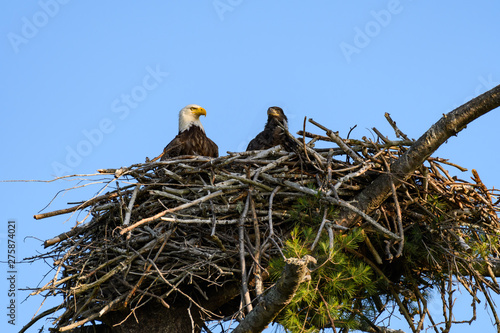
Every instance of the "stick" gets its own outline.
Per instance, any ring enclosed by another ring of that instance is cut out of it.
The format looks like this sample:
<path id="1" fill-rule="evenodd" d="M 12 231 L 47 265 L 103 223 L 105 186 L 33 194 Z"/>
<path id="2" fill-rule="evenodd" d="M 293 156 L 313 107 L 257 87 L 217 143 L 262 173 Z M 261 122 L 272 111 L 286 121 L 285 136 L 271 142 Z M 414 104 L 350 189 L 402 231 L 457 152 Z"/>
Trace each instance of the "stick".
<path id="1" fill-rule="evenodd" d="M 162 191 L 156 190 L 151 190 L 148 192 L 152 195 L 156 195 L 164 197 L 178 201 L 186 203 L 192 202 L 191 201 L 170 193 Z"/>
<path id="2" fill-rule="evenodd" d="M 316 134 L 311 133 L 306 131 L 300 130 L 302 131 L 299 131 L 295 134 L 311 138 L 329 142 L 334 142 L 329 137 Z"/>
<path id="3" fill-rule="evenodd" d="M 374 220 L 368 215 L 359 209 L 343 200 L 338 200 L 326 195 L 322 195 L 321 198 L 333 203 L 349 209 L 359 215 L 373 226 L 379 231 L 396 240 L 401 240 L 400 236 L 388 230 L 382 226 Z M 310 195 L 317 195 L 318 191 L 308 188 L 306 188 L 295 183 L 285 180 L 282 181 L 275 178 L 266 174 L 262 174 L 261 177 L 271 181 L 275 183 L 289 187 Z"/>
<path id="4" fill-rule="evenodd" d="M 311 154 L 319 164 L 322 167 L 324 167 L 326 163 L 326 159 L 318 153 L 313 149 L 307 145 L 302 146 L 302 143 L 296 138 L 286 129 L 282 127 L 288 137 L 294 141 L 299 147 L 303 146 L 307 159 L 308 158 L 309 162 L 311 162 L 308 156 L 307 155 Z M 322 170 L 318 168 L 313 164 L 314 168 L 315 167 L 320 171 Z"/>
<path id="5" fill-rule="evenodd" d="M 224 174 L 220 175 L 214 175 L 219 179 L 234 179 L 250 185 L 253 185 L 261 188 L 271 193 L 272 189 L 272 188 L 266 185 L 250 179 L 240 176 L 232 174 Z"/>
<path id="6" fill-rule="evenodd" d="M 148 261 L 150 262 L 160 276 L 163 281 L 176 291 L 178 292 L 185 297 L 194 304 L 202 311 L 210 315 L 215 317 L 219 317 L 218 315 L 204 308 L 200 305 L 192 298 L 180 289 L 173 285 L 172 284 L 171 282 L 166 279 L 161 271 L 154 262 L 150 259 Z"/>
<path id="7" fill-rule="evenodd" d="M 347 174 L 339 179 L 337 179 L 337 183 L 334 186 L 335 191 L 337 191 L 344 182 L 352 178 L 357 177 L 361 175 L 374 166 L 375 165 L 371 162 L 365 164 L 361 169 L 355 172 Z"/>
<path id="8" fill-rule="evenodd" d="M 108 312 L 122 300 L 128 294 L 123 294 L 106 305 L 100 312 L 92 314 L 92 315 L 84 319 L 66 326 L 58 328 L 60 329 L 58 330 L 62 332 L 71 330 L 88 322 L 100 317 L 106 313 Z"/>
<path id="9" fill-rule="evenodd" d="M 250 201 L 250 207 L 252 211 L 252 217 L 255 234 L 254 258 L 255 262 L 254 270 L 255 288 L 256 296 L 259 297 L 263 292 L 263 285 L 261 271 L 261 246 L 259 222 L 257 216 L 255 209 L 255 204 L 253 198 Z"/>
<path id="10" fill-rule="evenodd" d="M 404 231 L 402 223 L 402 219 L 401 210 L 397 196 L 396 188 L 391 177 L 391 188 L 393 196 L 394 203 L 396 208 L 396 211 L 398 226 L 400 238 L 398 250 L 395 256 L 397 258 L 401 255 L 403 250 L 404 244 Z"/>
<path id="11" fill-rule="evenodd" d="M 430 157 L 429 156 L 428 161 L 435 161 L 452 166 L 458 169 L 463 172 L 469 171 L 467 170 L 469 169 L 460 166 L 456 164 L 450 162 L 446 159 L 441 158 L 437 157 Z"/>
<path id="12" fill-rule="evenodd" d="M 397 220 L 399 233 L 401 239 L 398 248 L 398 250 L 395 256 L 397 258 L 401 256 L 402 254 L 403 249 L 404 245 L 404 231 L 402 223 L 402 216 L 396 189 L 394 182 L 394 177 L 392 173 L 391 174 L 390 164 L 385 160 L 387 159 L 383 158 L 383 161 L 387 169 L 391 176 L 390 178 L 391 186 L 391 190 L 396 211 Z"/>
<path id="13" fill-rule="evenodd" d="M 314 250 L 318 242 L 322 231 L 324 227 L 327 220 L 327 214 L 328 208 L 325 208 L 321 224 L 319 228 L 315 239 L 312 245 L 311 246 L 311 251 L 315 251 Z"/>
<path id="14" fill-rule="evenodd" d="M 50 246 L 58 243 L 70 237 L 83 233 L 85 230 L 94 225 L 95 224 L 91 222 L 86 224 L 82 226 L 76 226 L 74 227 L 70 230 L 44 242 L 44 248 L 46 248 Z"/>
<path id="15" fill-rule="evenodd" d="M 256 174 L 259 173 L 266 172 L 271 169 L 279 165 L 285 161 L 296 155 L 295 153 L 291 153 L 288 155 L 284 155 L 286 156 L 281 157 L 273 162 L 266 165 L 255 170 L 250 173 L 250 177 L 252 177 Z"/>
<path id="16" fill-rule="evenodd" d="M 83 209 L 99 201 L 104 199 L 108 199 L 108 200 L 119 196 L 120 195 L 116 192 L 112 192 L 107 194 L 106 194 L 90 199 L 79 205 L 72 207 L 41 214 L 34 215 L 35 220 L 36 219 L 41 219 L 69 213 L 75 211 L 79 209 Z M 128 190 L 121 193 L 121 195 L 123 195 L 132 191 Z"/>
<path id="17" fill-rule="evenodd" d="M 136 199 L 137 194 L 139 190 L 139 185 L 137 185 L 134 190 L 131 197 L 129 204 L 127 207 L 127 211 L 125 217 L 125 219 L 123 223 L 124 225 L 128 225 L 130 221 L 132 211 L 134 203 Z"/>
<path id="18" fill-rule="evenodd" d="M 396 122 L 392 120 L 389 113 L 386 112 L 384 115 L 387 120 L 393 128 L 397 138 L 401 137 L 406 140 L 409 140 L 409 138 L 401 131 L 399 129 L 396 125 Z"/>
<path id="19" fill-rule="evenodd" d="M 40 319 L 50 314 L 55 312 L 60 309 L 60 305 L 58 305 L 43 312 L 38 315 L 32 319 L 19 331 L 19 333 L 23 333 L 30 327 Z"/>
<path id="20" fill-rule="evenodd" d="M 275 194 L 279 191 L 281 187 L 279 186 L 277 186 L 272 192 L 269 199 L 269 205 L 268 218 L 269 226 L 270 230 L 269 237 L 272 237 L 274 234 L 272 219 L 272 209 L 273 201 Z"/>
<path id="21" fill-rule="evenodd" d="M 253 307 L 252 305 L 248 288 L 247 274 L 245 258 L 245 249 L 244 238 L 245 234 L 244 223 L 248 211 L 251 195 L 249 191 L 247 198 L 244 209 L 240 217 L 239 228 L 239 249 L 240 259 L 242 286 L 241 284 L 242 292 L 242 296 L 241 294 L 243 304 L 243 308 L 246 308 L 248 312 L 252 311 Z"/>
<path id="22" fill-rule="evenodd" d="M 151 217 L 143 219 L 121 230 L 120 233 L 122 235 L 131 230 L 139 226 L 153 221 L 158 219 L 166 214 L 185 209 L 194 205 L 196 205 L 212 198 L 222 195 L 224 191 L 218 191 L 213 193 L 197 199 L 189 203 L 184 204 L 171 209 L 165 210 Z"/>
<path id="23" fill-rule="evenodd" d="M 341 138 L 332 131 L 329 129 L 323 126 L 312 119 L 309 119 L 309 122 L 326 131 L 327 136 L 331 138 L 337 145 L 345 151 L 347 155 L 351 157 L 356 163 L 363 163 L 364 160 L 355 152 L 348 146 L 347 146 Z"/>

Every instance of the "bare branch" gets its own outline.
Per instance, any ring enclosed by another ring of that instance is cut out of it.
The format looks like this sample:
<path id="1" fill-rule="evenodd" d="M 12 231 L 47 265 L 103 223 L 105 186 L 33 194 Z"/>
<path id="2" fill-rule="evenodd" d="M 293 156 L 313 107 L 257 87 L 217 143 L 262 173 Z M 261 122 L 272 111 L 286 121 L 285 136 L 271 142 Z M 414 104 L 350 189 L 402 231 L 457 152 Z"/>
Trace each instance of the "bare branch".
<path id="1" fill-rule="evenodd" d="M 391 164 L 391 172 L 395 175 L 394 184 L 397 187 L 405 180 L 433 153 L 447 140 L 452 136 L 456 135 L 475 119 L 500 106 L 500 84 L 494 88 L 477 97 L 465 104 L 445 115 L 437 122 L 412 145 L 408 151 L 403 154 L 400 158 Z M 387 198 L 391 191 L 391 175 L 383 174 L 376 179 L 359 194 L 355 198 L 357 207 L 368 214 L 380 206 L 381 203 Z M 353 211 L 345 208 L 342 215 L 342 225 L 347 226 L 352 226 L 359 218 L 357 214 Z"/>
<path id="2" fill-rule="evenodd" d="M 260 332 L 265 328 L 292 299 L 301 282 L 305 281 L 308 272 L 307 265 L 310 263 L 316 263 L 316 260 L 310 256 L 306 256 L 301 259 L 295 258 L 291 258 L 287 259 L 283 274 L 279 281 L 271 288 L 267 291 L 257 305 L 234 330 L 233 333 Z"/>

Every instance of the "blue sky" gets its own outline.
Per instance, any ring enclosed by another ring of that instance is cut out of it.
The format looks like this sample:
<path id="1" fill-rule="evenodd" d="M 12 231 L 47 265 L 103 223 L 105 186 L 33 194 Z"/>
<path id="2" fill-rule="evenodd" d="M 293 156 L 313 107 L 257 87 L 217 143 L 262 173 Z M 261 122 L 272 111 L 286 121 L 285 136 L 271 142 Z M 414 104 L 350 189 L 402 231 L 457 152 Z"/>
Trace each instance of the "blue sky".
<path id="1" fill-rule="evenodd" d="M 58 175 L 94 173 L 96 169 L 125 166 L 157 156 L 176 133 L 178 111 L 187 104 L 198 103 L 208 111 L 202 120 L 208 136 L 218 144 L 220 153 L 243 150 L 265 123 L 267 106 L 278 105 L 286 111 L 292 133 L 300 129 L 305 115 L 345 136 L 352 126 L 357 125 L 350 137 L 374 136 L 369 129 L 375 127 L 394 139 L 383 113 L 388 112 L 406 134 L 416 139 L 445 113 L 500 83 L 499 2 L 491 0 L 478 2 L 385 1 L 247 1 L 243 0 L 151 1 L 140 3 L 129 1 L 95 1 L 41 0 L 3 2 L 0 8 L 1 130 L 3 163 L 0 167 L 0 180 L 49 180 Z M 76 184 L 63 182 L 0 183 L 2 196 L 0 214 L 1 261 L 6 259 L 7 220 L 15 218 L 17 230 L 17 252 L 20 259 L 42 251 L 41 242 L 69 229 L 75 222 L 63 216 L 37 221 L 31 217 L 48 204 L 57 191 Z M 475 167 L 488 187 L 499 187 L 497 143 L 500 110 L 495 110 L 477 120 L 434 154 L 470 169 Z M 0 326 L 17 332 L 41 304 L 42 298 L 31 298 L 24 302 L 27 292 L 18 293 L 17 327 L 8 326 L 4 309 Z M 17 287 L 36 286 L 49 267 L 41 263 L 18 265 Z M 486 332 L 496 332 L 487 313 L 481 310 L 473 326 L 457 326 L 453 332 L 469 332 L 472 328 Z M 99 189 L 86 189 L 57 199 L 48 210 L 64 208 L 67 202 L 85 199 Z M 1 308 L 5 309 L 8 301 L 6 279 L 0 278 Z M 470 300 L 462 296 L 456 305 L 469 312 Z M 450 170 L 461 178 L 469 179 L 470 173 Z M 393 328 L 400 327 L 410 332 L 406 326 L 393 321 Z M 56 300 L 48 300 L 44 308 L 53 306 Z M 308 131 L 321 132 L 308 123 Z M 432 306 L 437 313 L 441 308 L 437 304 Z"/>

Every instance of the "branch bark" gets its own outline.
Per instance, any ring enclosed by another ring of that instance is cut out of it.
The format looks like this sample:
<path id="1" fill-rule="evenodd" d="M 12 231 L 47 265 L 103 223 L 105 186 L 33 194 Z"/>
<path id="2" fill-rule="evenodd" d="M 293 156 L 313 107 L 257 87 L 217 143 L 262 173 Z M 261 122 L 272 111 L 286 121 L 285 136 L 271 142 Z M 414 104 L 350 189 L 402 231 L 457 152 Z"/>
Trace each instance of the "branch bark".
<path id="1" fill-rule="evenodd" d="M 455 136 L 471 122 L 479 117 L 500 106 L 500 84 L 494 88 L 475 98 L 445 115 L 437 122 L 428 129 L 409 149 L 405 154 L 391 164 L 390 169 L 394 178 L 394 184 L 397 188 L 404 180 L 408 179 L 419 166 L 447 140 L 452 136 Z M 356 197 L 354 203 L 360 210 L 368 214 L 378 208 L 391 193 L 391 174 L 383 174 L 376 179 L 360 193 Z M 343 208 L 340 224 L 346 227 L 351 227 L 360 219 L 359 215 L 351 210 Z"/>
<path id="2" fill-rule="evenodd" d="M 388 327 L 374 326 L 377 328 L 372 327 L 368 325 L 365 325 L 361 327 L 360 326 L 359 330 L 364 332 L 371 333 L 406 333 L 402 330 L 394 329 L 386 328 Z"/>
<path id="3" fill-rule="evenodd" d="M 483 259 L 477 259 L 477 263 L 481 264 L 483 266 L 479 268 L 478 267 L 478 272 L 485 277 L 490 276 L 490 274 L 485 266 L 489 264 L 489 265 L 491 269 L 491 273 L 496 277 L 500 277 L 500 259 L 489 259 L 487 264 Z"/>
<path id="4" fill-rule="evenodd" d="M 266 327 L 291 300 L 295 294 L 301 282 L 303 282 L 308 272 L 307 266 L 309 262 L 317 263 L 313 257 L 306 255 L 302 259 L 294 258 L 290 258 L 286 260 L 286 265 L 282 276 L 275 286 L 265 293 L 262 299 L 257 305 L 234 330 L 233 333 L 247 333 L 260 332 L 266 328 Z"/>

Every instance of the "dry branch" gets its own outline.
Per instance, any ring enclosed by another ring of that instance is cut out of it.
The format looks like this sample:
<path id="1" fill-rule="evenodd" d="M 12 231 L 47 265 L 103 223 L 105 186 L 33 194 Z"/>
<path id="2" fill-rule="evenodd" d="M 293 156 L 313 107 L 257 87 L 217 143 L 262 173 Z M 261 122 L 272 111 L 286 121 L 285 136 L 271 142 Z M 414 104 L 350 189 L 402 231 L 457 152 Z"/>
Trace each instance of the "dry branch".
<path id="1" fill-rule="evenodd" d="M 494 109 L 500 106 L 500 84 L 494 88 L 452 111 L 446 114 L 418 139 L 414 142 L 410 148 L 391 165 L 391 172 L 398 177 L 394 185 L 397 187 L 417 170 L 442 144 L 452 136 L 455 136 L 471 122 L 477 118 Z M 363 211 L 370 213 L 379 207 L 388 196 L 391 190 L 390 174 L 379 177 L 359 194 L 355 198 L 358 207 Z M 343 216 L 343 225 L 348 226 L 355 224 L 358 219 L 355 213 L 350 210 L 345 210 Z"/>
<path id="2" fill-rule="evenodd" d="M 233 333 L 240 333 L 261 332 L 291 300 L 295 293 L 300 283 L 306 280 L 306 277 L 309 272 L 307 266 L 310 263 L 316 264 L 316 259 L 310 256 L 306 256 L 302 259 L 294 258 L 290 258 L 286 260 L 286 266 L 280 279 L 275 286 L 271 287 L 262 298 L 257 305 L 234 330 Z"/>

